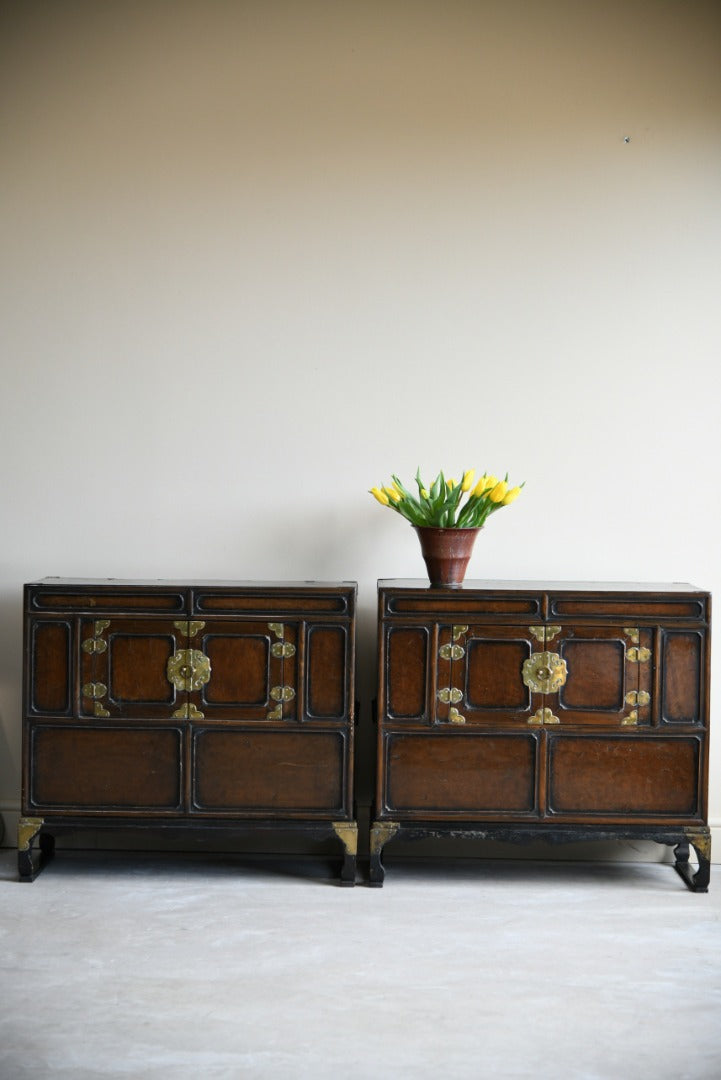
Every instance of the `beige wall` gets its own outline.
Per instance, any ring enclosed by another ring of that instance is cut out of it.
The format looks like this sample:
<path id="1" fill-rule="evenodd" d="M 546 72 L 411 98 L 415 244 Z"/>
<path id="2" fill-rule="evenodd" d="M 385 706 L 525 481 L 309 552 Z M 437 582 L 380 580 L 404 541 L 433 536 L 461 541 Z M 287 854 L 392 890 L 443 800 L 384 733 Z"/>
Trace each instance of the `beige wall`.
<path id="1" fill-rule="evenodd" d="M 487 468 L 527 480 L 526 492 L 480 538 L 470 570 L 475 577 L 685 580 L 720 592 L 718 494 L 721 201 L 721 5 L 693 0 L 527 0 L 408 2 L 41 2 L 0 3 L 0 186 L 2 386 L 0 421 L 3 521 L 0 537 L 0 806 L 10 822 L 20 800 L 21 584 L 44 575 L 355 578 L 361 586 L 362 617 L 360 668 L 364 739 L 369 736 L 375 578 L 422 574 L 416 539 L 406 525 L 371 501 L 365 489 L 394 471 Z M 714 739 L 711 818 L 721 826 L 721 741 Z"/>

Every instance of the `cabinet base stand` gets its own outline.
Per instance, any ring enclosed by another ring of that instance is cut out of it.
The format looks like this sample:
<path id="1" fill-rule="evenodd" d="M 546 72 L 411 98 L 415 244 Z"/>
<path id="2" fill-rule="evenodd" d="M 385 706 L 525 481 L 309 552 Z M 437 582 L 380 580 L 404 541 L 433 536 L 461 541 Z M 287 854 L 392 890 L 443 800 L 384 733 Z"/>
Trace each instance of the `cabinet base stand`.
<path id="1" fill-rule="evenodd" d="M 139 831 L 180 835 L 209 835 L 220 832 L 250 835 L 262 831 L 301 835 L 314 840 L 336 839 L 342 844 L 343 858 L 338 883 L 343 886 L 354 886 L 356 879 L 357 845 L 358 828 L 356 821 L 314 821 L 280 822 L 272 820 L 192 822 L 176 823 L 147 819 L 140 822 L 131 819 L 91 820 L 68 817 L 58 818 L 21 818 L 18 827 L 18 873 L 20 882 L 32 882 L 54 854 L 56 834 L 92 829 L 97 831 L 129 829 Z"/>
<path id="2" fill-rule="evenodd" d="M 707 826 L 691 827 L 623 826 L 619 827 L 565 826 L 557 824 L 527 826 L 448 822 L 395 821 L 377 820 L 372 825 L 370 839 L 370 863 L 369 886 L 382 887 L 386 873 L 382 860 L 383 851 L 389 840 L 462 839 L 481 841 L 490 840 L 510 843 L 527 843 L 537 840 L 554 843 L 620 840 L 650 841 L 674 847 L 675 869 L 691 892 L 707 893 L 710 879 L 711 844 L 710 830 Z M 691 846 L 695 850 L 699 868 L 694 873 L 689 860 Z"/>

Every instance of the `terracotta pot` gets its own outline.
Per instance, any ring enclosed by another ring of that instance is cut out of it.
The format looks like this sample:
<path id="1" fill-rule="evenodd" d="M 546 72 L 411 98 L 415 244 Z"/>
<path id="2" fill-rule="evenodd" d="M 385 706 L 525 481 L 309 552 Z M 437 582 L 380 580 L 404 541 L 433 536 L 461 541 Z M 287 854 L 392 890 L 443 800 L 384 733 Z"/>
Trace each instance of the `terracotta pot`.
<path id="1" fill-rule="evenodd" d="M 479 528 L 451 528 L 415 527 L 420 541 L 423 557 L 425 561 L 431 586 L 436 587 L 459 588 L 462 584 Z"/>

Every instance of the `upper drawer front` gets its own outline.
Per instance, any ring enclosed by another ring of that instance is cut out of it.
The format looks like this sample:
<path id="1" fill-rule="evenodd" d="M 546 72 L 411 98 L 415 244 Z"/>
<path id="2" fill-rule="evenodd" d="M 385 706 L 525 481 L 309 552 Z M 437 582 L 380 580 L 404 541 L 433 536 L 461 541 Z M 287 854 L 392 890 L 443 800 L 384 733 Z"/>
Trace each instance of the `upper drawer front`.
<path id="1" fill-rule="evenodd" d="M 245 615 L 271 618 L 285 615 L 352 616 L 354 611 L 355 589 L 340 587 L 336 589 L 313 590 L 297 589 L 267 589 L 260 591 L 247 588 L 231 589 L 193 589 L 192 608 L 193 614 Z"/>
<path id="2" fill-rule="evenodd" d="M 585 596 L 563 595 L 549 595 L 549 617 L 562 617 L 643 620 L 657 622 L 672 620 L 706 620 L 708 616 L 708 595 L 701 593 L 697 595 L 678 596 L 671 594 L 651 596 L 640 595 L 635 596 L 606 594 L 598 594 Z"/>
<path id="3" fill-rule="evenodd" d="M 172 588 L 110 586 L 90 588 L 40 585 L 26 587 L 26 607 L 29 612 L 50 612 L 108 614 L 126 612 L 136 614 L 177 614 L 187 612 L 189 599 L 188 590 Z"/>
<path id="4" fill-rule="evenodd" d="M 460 590 L 456 596 L 447 592 L 435 597 L 428 591 L 418 592 L 383 592 L 382 611 L 383 616 L 422 617 L 431 617 L 442 621 L 461 622 L 483 615 L 518 617 L 540 617 L 542 609 L 542 596 L 538 594 L 495 594 L 491 592 L 480 594 L 465 593 Z"/>

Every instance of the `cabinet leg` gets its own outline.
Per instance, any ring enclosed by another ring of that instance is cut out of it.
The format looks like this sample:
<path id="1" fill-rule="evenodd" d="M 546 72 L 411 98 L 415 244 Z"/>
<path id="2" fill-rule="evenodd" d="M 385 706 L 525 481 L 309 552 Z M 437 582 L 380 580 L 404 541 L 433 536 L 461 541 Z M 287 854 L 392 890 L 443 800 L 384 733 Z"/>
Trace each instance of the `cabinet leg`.
<path id="1" fill-rule="evenodd" d="M 350 887 L 355 886 L 356 876 L 356 871 L 358 836 L 358 829 L 357 822 L 333 822 L 333 828 L 336 835 L 343 845 L 344 856 L 340 876 L 340 885 Z"/>
<path id="2" fill-rule="evenodd" d="M 675 869 L 691 891 L 703 893 L 708 891 L 710 879 L 711 851 L 711 836 L 709 827 L 685 830 L 687 840 L 681 843 L 674 849 L 675 863 Z M 695 874 L 692 870 L 689 857 L 690 853 L 689 846 L 694 848 L 698 861 L 698 869 Z"/>
<path id="3" fill-rule="evenodd" d="M 32 882 L 42 868 L 46 860 L 52 853 L 54 845 L 54 839 L 49 836 L 40 836 L 40 843 L 41 859 L 36 863 L 33 856 L 33 847 L 41 832 L 44 822 L 43 818 L 21 818 L 18 825 L 18 874 L 21 882 Z"/>
<path id="4" fill-rule="evenodd" d="M 385 871 L 382 861 L 382 854 L 386 843 L 393 837 L 400 827 L 397 822 L 380 822 L 376 821 L 371 828 L 370 841 L 370 859 L 369 884 L 373 887 L 382 887 L 385 875 Z"/>

